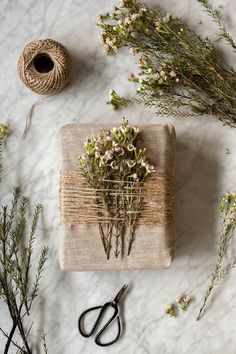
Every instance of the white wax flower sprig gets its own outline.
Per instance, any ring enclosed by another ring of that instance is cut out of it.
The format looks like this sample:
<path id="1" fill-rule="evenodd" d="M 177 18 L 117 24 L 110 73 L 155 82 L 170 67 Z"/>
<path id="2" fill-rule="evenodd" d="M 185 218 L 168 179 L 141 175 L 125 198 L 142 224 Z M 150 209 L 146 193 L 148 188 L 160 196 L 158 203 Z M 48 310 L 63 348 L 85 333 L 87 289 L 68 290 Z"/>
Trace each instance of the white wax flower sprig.
<path id="1" fill-rule="evenodd" d="M 165 313 L 169 315 L 171 317 L 176 317 L 177 315 L 176 311 L 173 305 L 174 304 L 168 304 L 167 306 L 166 304 L 165 310 L 164 308 Z"/>
<path id="2" fill-rule="evenodd" d="M 179 297 L 176 298 L 176 302 L 183 311 L 187 311 L 188 308 L 191 301 L 191 297 L 189 296 L 183 296 L 179 298 Z"/>
<path id="3" fill-rule="evenodd" d="M 91 170 L 98 170 L 100 176 L 107 178 L 121 177 L 122 179 L 139 182 L 144 181 L 147 176 L 155 170 L 153 165 L 149 164 L 145 156 L 146 148 L 138 149 L 135 145 L 137 137 L 140 132 L 140 128 L 128 126 L 128 120 L 124 119 L 122 125 L 118 128 L 115 127 L 111 130 L 101 130 L 96 137 L 86 138 L 85 145 L 85 154 L 79 157 L 80 166 L 82 167 L 84 172 L 91 173 Z"/>
<path id="4" fill-rule="evenodd" d="M 117 53 L 123 47 L 129 48 L 130 54 L 137 57 L 137 73 L 131 73 L 128 80 L 133 82 L 137 88 L 135 97 L 122 97 L 115 91 L 111 90 L 108 104 L 115 109 L 119 109 L 129 104 L 142 104 L 146 107 L 155 108 L 157 115 L 166 116 L 176 115 L 185 117 L 208 114 L 233 127 L 236 127 L 235 82 L 236 70 L 217 59 L 215 43 L 207 37 L 200 36 L 195 32 L 180 18 L 163 13 L 159 5 L 153 7 L 140 0 L 123 0 L 116 3 L 110 12 L 98 16 L 97 24 L 100 28 L 100 35 L 103 48 L 105 53 Z M 219 26 L 218 40 L 224 39 L 232 49 L 236 51 L 236 43 L 221 21 L 221 10 L 215 7 L 206 0 L 197 0 Z"/>
<path id="5" fill-rule="evenodd" d="M 10 123 L 8 122 L 4 123 L 0 123 L 0 137 L 3 138 L 7 137 L 11 132 Z"/>
<path id="6" fill-rule="evenodd" d="M 120 223 L 110 221 L 108 229 L 105 233 L 103 225 L 99 224 L 100 233 L 105 251 L 109 260 L 111 245 L 111 235 L 114 234 L 116 239 L 116 245 L 115 256 L 118 257 L 120 250 L 119 244 L 125 229 L 127 225 L 129 229 L 128 244 L 128 254 L 130 253 L 131 247 L 134 237 L 134 227 L 141 211 L 142 201 L 142 184 L 151 173 L 155 172 L 154 166 L 147 161 L 146 152 L 146 148 L 137 148 L 137 138 L 140 133 L 140 129 L 129 125 L 127 120 L 123 117 L 123 121 L 120 127 L 115 127 L 110 130 L 101 129 L 97 136 L 85 139 L 85 154 L 78 158 L 80 168 L 84 177 L 90 186 L 97 190 L 105 190 L 104 192 L 97 195 L 96 203 L 102 205 L 106 206 L 110 219 L 121 219 Z M 114 185 L 112 181 L 118 181 L 115 187 L 120 189 L 116 195 L 116 200 L 114 200 L 114 196 L 108 191 L 114 189 Z M 114 212 L 114 202 L 116 206 L 116 212 Z M 136 188 L 140 184 L 140 188 Z"/>

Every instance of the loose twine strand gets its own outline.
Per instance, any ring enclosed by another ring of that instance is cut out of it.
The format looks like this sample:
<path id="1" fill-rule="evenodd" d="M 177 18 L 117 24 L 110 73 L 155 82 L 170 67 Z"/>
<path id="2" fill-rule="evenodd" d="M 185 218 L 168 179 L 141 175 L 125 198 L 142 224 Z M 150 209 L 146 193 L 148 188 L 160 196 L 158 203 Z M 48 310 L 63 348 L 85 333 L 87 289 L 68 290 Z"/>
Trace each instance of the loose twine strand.
<path id="1" fill-rule="evenodd" d="M 50 97 L 51 96 L 47 96 L 40 99 L 34 103 L 32 105 L 28 113 L 27 114 L 25 122 L 25 127 L 22 136 L 22 140 L 24 140 L 26 138 L 31 126 L 33 113 L 36 106 L 43 101 Z"/>
<path id="2" fill-rule="evenodd" d="M 118 196 L 127 201 L 131 198 L 137 202 L 142 197 L 142 203 L 141 212 L 133 210 L 126 211 L 126 213 L 133 214 L 137 213 L 141 215 L 136 222 L 141 225 L 157 225 L 162 226 L 174 223 L 174 212 L 173 187 L 172 178 L 166 174 L 154 173 L 145 183 L 135 182 L 126 182 L 117 180 L 113 181 L 106 180 L 111 187 L 102 189 L 96 189 L 90 188 L 82 175 L 79 171 L 62 170 L 60 173 L 60 204 L 62 223 L 71 225 L 82 224 L 91 224 L 100 222 L 107 223 L 112 220 L 116 220 L 120 221 L 124 219 L 123 213 L 116 214 L 117 204 L 109 205 L 109 213 L 106 205 L 101 202 L 105 193 L 108 192 L 111 199 L 116 200 Z M 99 200 L 100 202 L 96 205 L 95 200 Z"/>

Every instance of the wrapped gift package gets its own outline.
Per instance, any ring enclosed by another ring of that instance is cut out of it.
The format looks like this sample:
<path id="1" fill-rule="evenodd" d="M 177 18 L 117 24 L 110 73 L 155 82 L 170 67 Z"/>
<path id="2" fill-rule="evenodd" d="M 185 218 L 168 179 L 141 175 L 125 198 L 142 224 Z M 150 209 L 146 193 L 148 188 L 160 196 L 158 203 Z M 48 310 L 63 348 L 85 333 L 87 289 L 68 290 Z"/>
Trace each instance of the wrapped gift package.
<path id="1" fill-rule="evenodd" d="M 75 124 L 65 125 L 60 129 L 57 139 L 57 145 L 59 161 L 60 179 L 59 199 L 62 229 L 60 237 L 59 254 L 60 266 L 63 271 L 84 271 L 107 270 L 140 269 L 164 269 L 169 267 L 173 260 L 175 249 L 175 212 L 174 191 L 175 169 L 175 131 L 173 126 L 169 124 L 161 125 L 151 125 L 139 126 L 142 130 L 138 144 L 147 149 L 147 156 L 149 160 L 155 167 L 155 172 L 149 181 L 145 182 L 147 192 L 143 194 L 149 207 L 145 209 L 145 217 L 141 217 L 135 231 L 135 237 L 130 255 L 127 257 L 126 242 L 124 242 L 124 249 L 117 259 L 111 249 L 111 258 L 107 260 L 102 245 L 97 224 L 86 219 L 86 200 L 82 206 L 80 192 L 81 184 L 86 182 L 81 180 L 81 175 L 78 165 L 78 155 L 84 154 L 84 144 L 86 137 L 91 137 L 97 134 L 100 129 L 111 129 L 114 125 Z"/>

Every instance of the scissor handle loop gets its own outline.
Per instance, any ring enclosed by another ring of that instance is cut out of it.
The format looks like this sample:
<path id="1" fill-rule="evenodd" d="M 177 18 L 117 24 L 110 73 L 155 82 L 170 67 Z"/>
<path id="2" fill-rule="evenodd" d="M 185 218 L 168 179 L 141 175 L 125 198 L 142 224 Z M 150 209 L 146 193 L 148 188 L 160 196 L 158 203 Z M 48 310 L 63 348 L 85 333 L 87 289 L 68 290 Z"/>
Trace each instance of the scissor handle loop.
<path id="1" fill-rule="evenodd" d="M 110 304 L 109 302 L 109 306 L 113 307 L 114 309 L 115 310 L 113 315 L 112 316 L 103 327 L 97 334 L 95 338 L 95 343 L 98 345 L 103 347 L 108 346 L 113 344 L 119 339 L 121 332 L 121 325 L 118 313 L 119 312 L 118 307 L 117 305 L 111 302 Z M 117 320 L 118 330 L 116 337 L 111 341 L 106 343 L 101 342 L 100 338 L 114 319 L 116 319 Z"/>
<path id="2" fill-rule="evenodd" d="M 83 329 L 82 324 L 83 320 L 87 313 L 101 308 L 101 309 L 104 307 L 102 306 L 95 306 L 97 307 L 93 307 L 86 310 L 81 314 L 78 320 L 78 328 L 81 335 L 87 338 L 88 337 L 90 337 L 92 335 L 96 328 L 100 319 L 100 315 L 102 310 L 101 310 L 90 332 L 86 333 Z"/>
<path id="3" fill-rule="evenodd" d="M 95 338 L 95 343 L 100 346 L 108 346 L 114 343 L 119 339 L 121 332 L 121 327 L 120 320 L 118 314 L 118 306 L 112 302 L 108 302 L 102 306 L 99 306 L 93 307 L 84 311 L 80 316 L 78 322 L 78 328 L 81 335 L 85 337 L 89 337 L 93 334 L 101 319 L 105 311 L 108 307 L 113 307 L 114 311 L 113 315 L 111 317 L 105 324 L 97 334 Z M 110 324 L 116 317 L 117 319 L 118 331 L 116 336 L 112 341 L 105 343 L 101 343 L 100 338 L 106 330 Z M 94 310 L 98 310 L 96 309 L 101 309 L 95 322 L 90 332 L 86 333 L 82 328 L 82 323 L 87 313 Z"/>

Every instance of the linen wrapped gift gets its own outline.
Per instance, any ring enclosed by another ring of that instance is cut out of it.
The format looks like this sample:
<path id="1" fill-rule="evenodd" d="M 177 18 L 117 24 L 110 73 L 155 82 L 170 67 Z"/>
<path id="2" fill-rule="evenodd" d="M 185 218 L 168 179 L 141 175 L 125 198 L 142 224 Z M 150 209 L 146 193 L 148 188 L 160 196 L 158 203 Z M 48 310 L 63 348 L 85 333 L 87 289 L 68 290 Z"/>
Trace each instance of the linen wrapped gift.
<path id="1" fill-rule="evenodd" d="M 149 200 L 149 213 L 145 212 L 148 216 L 142 220 L 142 216 L 135 232 L 135 239 L 129 257 L 126 250 L 117 259 L 111 251 L 111 258 L 107 260 L 102 245 L 97 224 L 87 222 L 85 217 L 80 218 L 80 200 L 76 198 L 80 191 L 80 183 L 78 161 L 78 155 L 84 154 L 84 142 L 86 138 L 96 135 L 102 127 L 110 130 L 111 126 L 104 125 L 68 124 L 60 129 L 57 140 L 59 154 L 60 168 L 60 207 L 62 227 L 62 233 L 60 238 L 59 253 L 60 266 L 63 271 L 117 270 L 126 269 L 163 269 L 169 267 L 173 259 L 175 246 L 174 189 L 175 161 L 175 131 L 173 126 L 169 124 L 161 125 L 149 125 L 141 126 L 142 131 L 140 135 L 140 146 L 147 148 L 147 156 L 155 168 L 154 178 L 157 193 L 150 193 L 146 196 Z M 146 184 L 148 189 L 148 178 Z"/>

